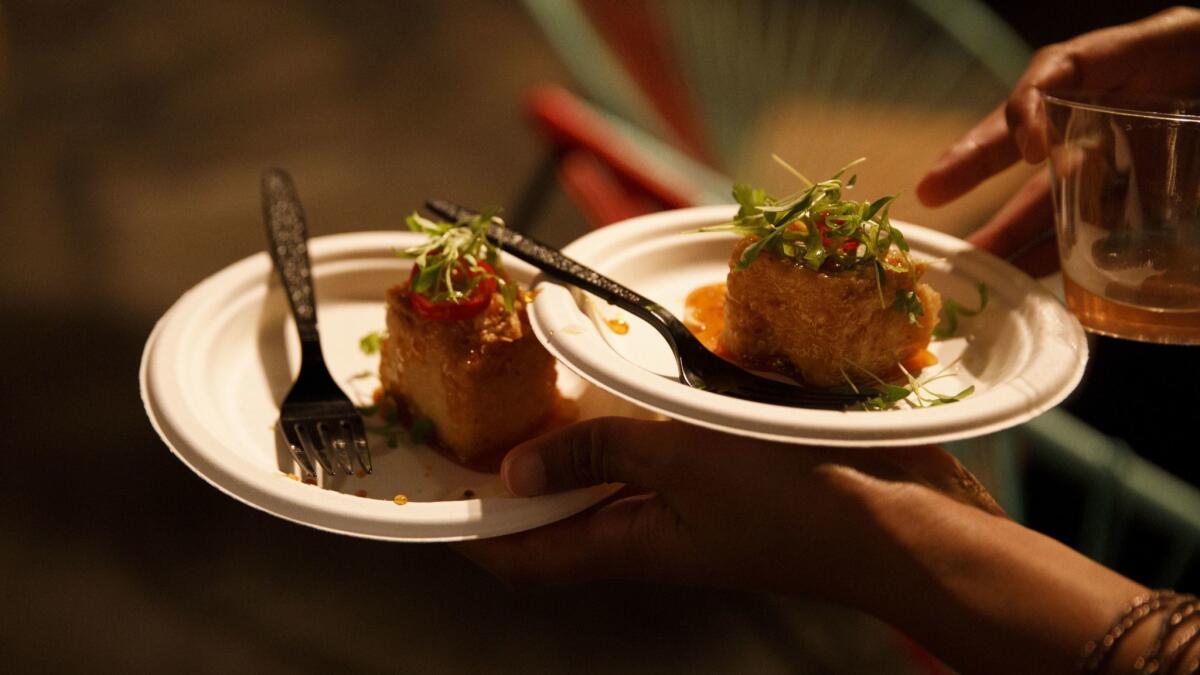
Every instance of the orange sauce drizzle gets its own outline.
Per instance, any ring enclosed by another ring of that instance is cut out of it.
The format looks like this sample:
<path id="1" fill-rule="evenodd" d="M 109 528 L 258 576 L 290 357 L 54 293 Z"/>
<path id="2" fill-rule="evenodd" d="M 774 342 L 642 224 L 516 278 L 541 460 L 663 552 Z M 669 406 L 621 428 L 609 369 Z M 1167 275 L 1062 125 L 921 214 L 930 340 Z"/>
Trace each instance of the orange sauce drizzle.
<path id="1" fill-rule="evenodd" d="M 619 335 L 626 335 L 629 331 L 629 324 L 623 319 L 618 317 L 618 318 L 607 319 L 606 323 L 613 332 Z"/>
<path id="2" fill-rule="evenodd" d="M 919 373 L 925 368 L 934 365 L 938 363 L 938 359 L 933 353 L 926 349 L 921 350 L 903 360 L 901 363 L 906 370 L 915 375 Z"/>
<path id="3" fill-rule="evenodd" d="M 720 338 L 724 328 L 724 309 L 726 290 L 726 284 L 721 282 L 700 287 L 690 292 L 685 301 L 684 323 L 703 345 L 716 353 L 724 355 L 720 343 Z"/>

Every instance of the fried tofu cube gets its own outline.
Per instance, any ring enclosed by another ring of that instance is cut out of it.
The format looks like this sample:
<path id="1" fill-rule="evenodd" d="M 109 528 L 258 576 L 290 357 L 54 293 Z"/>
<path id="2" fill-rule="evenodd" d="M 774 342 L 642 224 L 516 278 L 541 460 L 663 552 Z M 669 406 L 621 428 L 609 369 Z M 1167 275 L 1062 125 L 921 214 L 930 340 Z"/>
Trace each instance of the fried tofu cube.
<path id="1" fill-rule="evenodd" d="M 750 236 L 739 242 L 732 254 L 725 306 L 725 326 L 721 338 L 722 347 L 748 365 L 781 372 L 809 384 L 823 388 L 846 383 L 848 377 L 856 382 L 870 382 L 876 377 L 889 381 L 900 374 L 898 364 L 922 360 L 941 309 L 941 297 L 929 286 L 919 281 L 927 266 L 914 262 L 912 272 L 887 271 L 878 280 L 873 263 L 842 271 L 828 272 L 813 271 L 802 263 L 781 258 L 766 250 L 742 271 L 732 271 L 743 250 L 756 240 Z M 906 312 L 893 308 L 897 290 L 914 291 L 922 310 L 913 323 Z"/>
<path id="2" fill-rule="evenodd" d="M 493 294 L 490 305 L 479 315 L 462 320 L 432 320 L 419 315 L 412 307 L 406 282 L 388 289 L 386 296 L 388 337 L 381 350 L 381 380 L 385 393 L 414 417 L 430 418 L 436 430 L 437 444 L 467 466 L 497 470 L 499 460 L 508 449 L 535 434 L 557 401 L 555 360 L 537 340 L 532 331 L 522 298 L 517 300 L 512 312 L 506 311 L 499 294 Z"/>

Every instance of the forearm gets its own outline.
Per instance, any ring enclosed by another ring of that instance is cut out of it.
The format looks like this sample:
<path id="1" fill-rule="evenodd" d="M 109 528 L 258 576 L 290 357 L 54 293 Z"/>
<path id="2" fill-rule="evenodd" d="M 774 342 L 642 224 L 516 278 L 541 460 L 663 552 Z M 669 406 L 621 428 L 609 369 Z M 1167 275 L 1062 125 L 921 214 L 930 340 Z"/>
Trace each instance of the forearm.
<path id="1" fill-rule="evenodd" d="M 891 622 L 950 663 L 968 673 L 1075 673 L 1082 645 L 1104 633 L 1131 598 L 1145 590 L 1142 586 L 1092 561 L 1057 542 L 1001 517 L 989 515 L 917 485 L 876 485 L 870 509 L 881 547 L 876 578 L 894 579 L 885 592 L 858 598 L 864 608 Z M 1144 627 L 1126 637 L 1112 662 L 1132 661 L 1154 634 Z"/>

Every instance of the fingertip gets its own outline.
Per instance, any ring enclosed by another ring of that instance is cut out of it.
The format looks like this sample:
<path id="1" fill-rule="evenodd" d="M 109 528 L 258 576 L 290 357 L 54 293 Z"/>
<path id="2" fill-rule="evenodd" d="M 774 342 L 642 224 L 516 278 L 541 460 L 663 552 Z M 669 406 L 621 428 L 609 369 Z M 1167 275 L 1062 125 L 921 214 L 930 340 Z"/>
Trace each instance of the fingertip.
<path id="1" fill-rule="evenodd" d="M 536 449 L 526 444 L 515 448 L 507 454 L 502 462 L 500 473 L 501 479 L 512 495 L 525 497 L 541 495 L 547 491 L 547 480 L 545 463 Z"/>
<path id="2" fill-rule="evenodd" d="M 1044 128 L 1038 119 L 1033 119 L 1026 125 L 1020 128 L 1014 135 L 1023 160 L 1030 164 L 1038 164 L 1046 158 L 1044 139 Z"/>
<path id="3" fill-rule="evenodd" d="M 948 149 L 927 171 L 917 184 L 915 191 L 919 201 L 927 207 L 935 207 L 946 203 L 955 197 L 953 184 L 951 180 L 955 166 L 959 163 L 962 155 L 961 148 L 962 140 Z"/>
<path id="4" fill-rule="evenodd" d="M 1025 142 L 1022 146 L 1022 154 L 1025 161 L 1031 164 L 1037 164 L 1045 160 L 1048 155 L 1046 133 L 1047 125 L 1043 116 L 1040 112 L 1031 122 L 1027 129 Z"/>
<path id="5" fill-rule="evenodd" d="M 1003 170 L 1020 158 L 1020 151 L 1009 135 L 1009 129 L 1006 119 L 1009 103 L 1003 103 L 990 113 L 943 154 L 926 173 L 917 186 L 916 193 L 922 204 L 931 207 L 943 205 L 965 194 L 991 176 Z"/>
<path id="6" fill-rule="evenodd" d="M 1005 120 L 1014 142 L 1024 160 L 1030 163 L 1037 163 L 1044 159 L 1042 112 L 1041 92 L 1034 87 L 1028 86 L 1015 91 L 1005 109 Z"/>
<path id="7" fill-rule="evenodd" d="M 939 190 L 938 179 L 940 177 L 935 174 L 933 168 L 920 179 L 915 189 L 915 193 L 919 201 L 926 207 L 935 207 L 940 206 L 946 202 Z"/>

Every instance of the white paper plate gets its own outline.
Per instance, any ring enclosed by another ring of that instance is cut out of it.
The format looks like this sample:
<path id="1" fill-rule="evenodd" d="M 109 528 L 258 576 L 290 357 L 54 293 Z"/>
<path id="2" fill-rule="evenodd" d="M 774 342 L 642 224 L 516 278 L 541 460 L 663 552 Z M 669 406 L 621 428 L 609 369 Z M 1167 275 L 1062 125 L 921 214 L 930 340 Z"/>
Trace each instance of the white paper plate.
<path id="1" fill-rule="evenodd" d="M 930 345 L 940 364 L 925 370 L 928 375 L 953 362 L 952 376 L 929 385 L 935 391 L 950 395 L 974 384 L 976 393 L 960 402 L 936 407 L 882 411 L 827 411 L 798 409 L 745 401 L 687 387 L 677 382 L 678 370 L 667 344 L 650 325 L 589 295 L 550 280 L 541 280 L 530 314 L 536 335 L 561 362 L 599 387 L 670 417 L 726 432 L 788 442 L 842 446 L 895 446 L 948 441 L 986 434 L 1024 422 L 1062 401 L 1080 381 L 1087 358 L 1087 343 L 1080 324 L 1057 299 L 1021 271 L 955 237 L 897 221 L 917 258 L 932 261 L 925 279 L 946 298 L 955 298 L 969 307 L 978 304 L 976 282 L 984 282 L 990 290 L 989 306 L 977 318 L 960 320 L 959 337 Z M 590 233 L 566 247 L 564 253 L 657 302 L 682 318 L 685 298 L 695 288 L 725 280 L 736 234 L 695 232 L 698 228 L 731 220 L 737 207 L 716 206 L 679 210 L 631 219 Z M 621 336 L 606 326 L 607 319 L 623 318 L 631 329 Z"/>
<path id="2" fill-rule="evenodd" d="M 172 451 L 200 476 L 233 497 L 277 516 L 324 530 L 371 538 L 407 541 L 449 541 L 495 536 L 536 527 L 571 515 L 608 496 L 615 488 L 607 486 L 530 499 L 509 497 L 496 476 L 463 469 L 427 447 L 405 444 L 390 449 L 384 436 L 370 435 L 375 473 L 365 477 L 322 478 L 320 487 L 289 479 L 286 473 L 296 471 L 287 452 L 278 447 L 274 428 L 279 406 L 297 371 L 299 350 L 294 325 L 266 253 L 261 253 L 230 266 L 186 293 L 159 322 L 144 348 L 140 377 L 143 401 L 152 423 Z M 366 332 L 385 329 L 384 289 L 406 277 L 410 262 L 396 257 L 393 251 L 424 240 L 413 233 L 360 233 L 318 238 L 310 242 L 323 347 L 331 372 L 349 393 L 365 403 L 379 381 L 375 377 L 351 379 L 357 373 L 377 371 L 378 357 L 362 355 L 357 342 Z M 563 395 L 578 402 L 581 418 L 605 415 L 650 416 L 648 412 L 591 386 L 560 366 L 558 385 Z M 505 260 L 513 275 L 527 285 L 536 271 L 518 260 Z M 411 501 L 401 507 L 391 501 L 396 494 L 405 494 Z M 463 499 L 465 489 L 473 491 L 475 498 Z M 354 495 L 365 489 L 367 498 Z"/>

